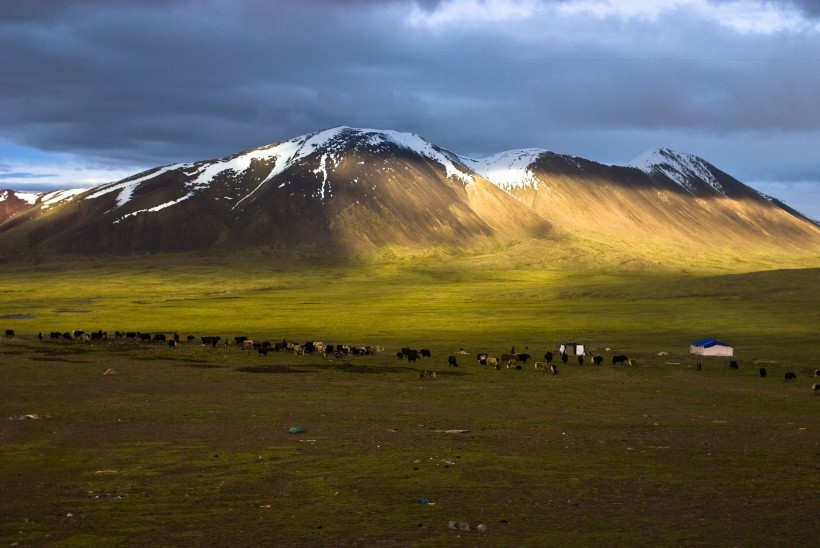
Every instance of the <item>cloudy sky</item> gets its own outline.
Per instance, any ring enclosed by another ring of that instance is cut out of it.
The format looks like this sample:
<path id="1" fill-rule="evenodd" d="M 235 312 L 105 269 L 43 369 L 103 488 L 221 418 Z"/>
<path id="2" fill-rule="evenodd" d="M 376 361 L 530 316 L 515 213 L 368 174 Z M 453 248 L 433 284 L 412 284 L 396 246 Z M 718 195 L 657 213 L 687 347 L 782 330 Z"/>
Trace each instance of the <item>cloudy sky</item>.
<path id="1" fill-rule="evenodd" d="M 338 125 L 414 132 L 458 154 L 479 157 L 510 149 L 537 147 L 611 164 L 625 164 L 647 150 L 662 147 L 698 155 L 742 181 L 820 220 L 820 2 L 813 0 L 135 0 L 119 2 L 103 0 L 1 0 L 0 5 L 0 188 L 40 190 L 106 183 L 158 165 L 215 158 Z"/>

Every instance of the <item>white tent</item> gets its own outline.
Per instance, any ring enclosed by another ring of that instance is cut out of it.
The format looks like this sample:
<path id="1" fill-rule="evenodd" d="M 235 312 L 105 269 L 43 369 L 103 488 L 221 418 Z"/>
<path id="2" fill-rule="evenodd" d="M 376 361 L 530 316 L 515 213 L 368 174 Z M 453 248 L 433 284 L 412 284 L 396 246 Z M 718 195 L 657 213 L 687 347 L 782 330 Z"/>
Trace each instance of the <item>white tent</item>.
<path id="1" fill-rule="evenodd" d="M 734 356 L 734 350 L 732 346 L 712 338 L 695 342 L 690 345 L 690 354 L 693 354 L 707 356 Z"/>

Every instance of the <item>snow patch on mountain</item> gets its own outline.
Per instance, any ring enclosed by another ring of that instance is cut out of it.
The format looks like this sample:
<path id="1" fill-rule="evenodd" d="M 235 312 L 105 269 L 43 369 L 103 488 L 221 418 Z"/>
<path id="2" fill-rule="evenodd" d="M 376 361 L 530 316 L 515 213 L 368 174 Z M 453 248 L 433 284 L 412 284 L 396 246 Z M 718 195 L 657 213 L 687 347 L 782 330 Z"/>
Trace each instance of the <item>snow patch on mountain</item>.
<path id="1" fill-rule="evenodd" d="M 71 189 L 40 193 L 23 192 L 13 191 L 3 191 L 0 195 L 0 202 L 8 200 L 13 196 L 33 206 L 39 205 L 41 209 L 47 209 L 61 202 L 71 200 L 76 196 L 88 190 L 87 188 L 80 188 L 78 189 Z"/>
<path id="2" fill-rule="evenodd" d="M 120 217 L 113 222 L 116 224 L 129 217 L 135 216 L 142 213 L 159 211 L 166 208 L 177 204 L 181 202 L 190 198 L 193 193 L 189 193 L 175 200 L 169 201 L 154 207 L 135 211 L 126 214 Z"/>
<path id="3" fill-rule="evenodd" d="M 115 191 L 119 190 L 120 192 L 116 199 L 117 207 L 121 207 L 129 202 L 135 189 L 143 182 L 157 177 L 166 172 L 176 169 L 187 167 L 191 164 L 174 164 L 159 168 L 153 169 L 136 178 L 132 178 L 102 186 L 99 190 L 85 197 L 85 199 L 95 199 Z"/>
<path id="4" fill-rule="evenodd" d="M 385 142 L 391 142 L 398 146 L 442 164 L 445 168 L 446 176 L 456 178 L 468 185 L 475 183 L 472 176 L 458 169 L 455 163 L 462 163 L 461 158 L 438 147 L 414 133 L 408 133 L 389 130 L 360 129 L 362 130 L 352 130 L 364 134 L 369 134 L 369 144 L 375 148 Z M 352 128 L 344 128 L 349 130 Z"/>
<path id="5" fill-rule="evenodd" d="M 71 189 L 55 191 L 43 194 L 40 199 L 41 209 L 48 209 L 52 206 L 63 202 L 72 200 L 75 197 L 87 191 L 87 188 L 80 188 L 78 189 Z"/>
<path id="6" fill-rule="evenodd" d="M 498 186 L 507 189 L 529 187 L 535 187 L 537 183 L 535 176 L 531 169 L 531 165 L 537 161 L 542 155 L 549 152 L 543 149 L 531 148 L 503 152 L 481 159 L 476 159 L 461 157 L 462 162 L 474 171 Z"/>
<path id="7" fill-rule="evenodd" d="M 695 181 L 699 180 L 705 182 L 718 194 L 725 195 L 725 190 L 715 176 L 710 165 L 702 159 L 692 154 L 677 153 L 667 149 L 655 149 L 644 153 L 630 162 L 627 166 L 636 168 L 650 175 L 661 174 L 665 175 L 670 179 L 691 193 L 695 193 L 698 188 Z"/>
<path id="8" fill-rule="evenodd" d="M 18 199 L 24 201 L 30 205 L 34 205 L 41 195 L 34 193 L 30 193 L 6 190 L 0 193 L 0 202 L 6 201 L 12 197 L 12 195 Z"/>

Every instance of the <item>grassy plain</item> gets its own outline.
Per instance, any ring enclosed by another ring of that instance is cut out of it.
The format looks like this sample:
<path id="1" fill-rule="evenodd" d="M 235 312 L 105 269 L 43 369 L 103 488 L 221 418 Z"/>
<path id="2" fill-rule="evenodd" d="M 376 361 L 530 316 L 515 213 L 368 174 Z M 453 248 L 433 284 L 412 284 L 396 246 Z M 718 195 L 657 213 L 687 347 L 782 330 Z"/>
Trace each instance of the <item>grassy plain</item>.
<path id="1" fill-rule="evenodd" d="M 615 545 L 814 546 L 820 485 L 820 437 L 816 426 L 820 397 L 810 393 L 820 321 L 819 261 L 737 256 L 717 262 L 677 259 L 662 265 L 612 257 L 592 246 L 580 261 L 559 251 L 518 246 L 471 253 L 448 250 L 408 253 L 395 250 L 343 262 L 315 258 L 251 255 L 70 261 L 0 267 L 0 327 L 15 329 L 17 338 L 0 340 L 0 541 L 21 546 L 142 545 L 319 545 L 520 546 Z M 340 359 L 272 353 L 264 357 L 232 347 L 141 345 L 122 340 L 88 344 L 37 339 L 37 331 L 126 330 L 277 340 L 289 339 L 386 346 L 385 354 Z M 478 366 L 470 355 L 459 355 L 460 368 L 448 368 L 446 357 L 456 351 L 506 353 L 512 345 L 538 356 L 567 340 L 579 340 L 606 357 L 622 352 L 637 359 L 637 367 L 560 365 L 557 378 L 532 369 L 496 371 Z M 689 341 L 713 335 L 736 345 L 739 370 L 729 370 L 726 358 L 701 359 L 701 372 L 687 353 Z M 401 346 L 430 347 L 434 357 L 412 365 L 392 355 Z M 450 520 L 472 524 L 469 532 L 448 529 Z M 420 369 L 436 370 L 437 379 L 419 379 Z M 797 382 L 783 382 L 784 371 L 797 372 Z M 288 432 L 296 424 L 307 429 L 302 435 Z"/>

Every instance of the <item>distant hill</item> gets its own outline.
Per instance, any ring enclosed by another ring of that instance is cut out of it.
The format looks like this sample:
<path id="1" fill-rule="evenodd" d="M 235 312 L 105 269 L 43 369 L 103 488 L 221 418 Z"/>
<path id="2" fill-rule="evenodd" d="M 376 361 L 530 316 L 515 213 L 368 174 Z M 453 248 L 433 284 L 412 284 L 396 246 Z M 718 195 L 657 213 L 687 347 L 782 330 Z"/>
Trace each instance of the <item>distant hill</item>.
<path id="1" fill-rule="evenodd" d="M 37 194 L 0 191 L 0 253 L 6 257 L 39 254 L 118 255 L 229 250 L 253 247 L 303 247 L 343 254 L 368 252 L 386 246 L 472 246 L 484 242 L 569 237 L 592 238 L 610 244 L 694 245 L 717 249 L 729 246 L 764 246 L 796 250 L 807 247 L 820 250 L 820 228 L 797 212 L 747 186 L 699 158 L 662 149 L 644 155 L 629 166 L 611 166 L 537 149 L 504 152 L 484 159 L 464 158 L 410 133 L 338 127 L 214 160 L 158 167 L 117 182 L 86 189 Z"/>

